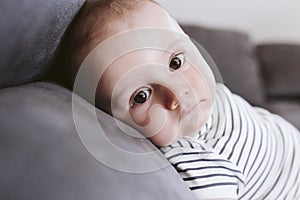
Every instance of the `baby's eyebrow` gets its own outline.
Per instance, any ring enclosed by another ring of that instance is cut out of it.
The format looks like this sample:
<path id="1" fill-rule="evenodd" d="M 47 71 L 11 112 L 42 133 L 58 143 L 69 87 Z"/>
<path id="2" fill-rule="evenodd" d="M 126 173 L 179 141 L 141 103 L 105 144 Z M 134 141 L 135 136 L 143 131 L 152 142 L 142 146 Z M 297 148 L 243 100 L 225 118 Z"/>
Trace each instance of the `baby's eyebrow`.
<path id="1" fill-rule="evenodd" d="M 186 45 L 185 44 L 186 41 L 181 38 L 177 38 L 169 45 L 168 45 L 166 50 L 171 51 L 169 52 L 174 52 L 174 50 L 178 50 L 185 49 Z"/>

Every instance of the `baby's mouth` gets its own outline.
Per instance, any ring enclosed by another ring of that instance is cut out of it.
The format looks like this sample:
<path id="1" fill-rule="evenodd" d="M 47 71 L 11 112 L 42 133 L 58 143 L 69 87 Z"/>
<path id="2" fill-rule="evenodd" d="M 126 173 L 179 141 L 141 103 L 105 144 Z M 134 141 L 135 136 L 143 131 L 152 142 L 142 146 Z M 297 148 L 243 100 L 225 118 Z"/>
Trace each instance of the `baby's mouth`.
<path id="1" fill-rule="evenodd" d="M 182 118 L 184 118 L 188 115 L 195 109 L 196 109 L 196 107 L 200 104 L 198 103 L 196 104 L 190 108 L 188 109 L 184 112 L 183 111 Z"/>
<path id="2" fill-rule="evenodd" d="M 188 115 L 195 110 L 199 110 L 197 108 L 201 103 L 205 101 L 205 99 L 201 100 L 193 106 L 185 111 L 184 113 L 183 111 L 182 118 L 182 119 L 186 117 Z"/>

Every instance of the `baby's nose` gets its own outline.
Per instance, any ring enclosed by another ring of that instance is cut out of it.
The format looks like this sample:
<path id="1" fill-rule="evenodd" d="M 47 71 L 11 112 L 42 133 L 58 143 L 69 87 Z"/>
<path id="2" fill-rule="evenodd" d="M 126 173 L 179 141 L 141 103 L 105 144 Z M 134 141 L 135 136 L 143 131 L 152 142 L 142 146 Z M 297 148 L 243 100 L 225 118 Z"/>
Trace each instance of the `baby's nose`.
<path id="1" fill-rule="evenodd" d="M 186 97 L 187 97 L 189 93 L 188 89 L 184 88 L 180 88 L 182 89 L 176 89 L 176 91 L 169 92 L 169 95 L 167 105 L 168 109 L 172 110 L 176 110 L 180 105 L 180 101 L 181 101 Z"/>
<path id="2" fill-rule="evenodd" d="M 167 102 L 167 106 L 169 110 L 176 110 L 179 106 L 180 105 L 178 101 L 176 100 L 178 99 L 173 98 L 171 99 Z"/>

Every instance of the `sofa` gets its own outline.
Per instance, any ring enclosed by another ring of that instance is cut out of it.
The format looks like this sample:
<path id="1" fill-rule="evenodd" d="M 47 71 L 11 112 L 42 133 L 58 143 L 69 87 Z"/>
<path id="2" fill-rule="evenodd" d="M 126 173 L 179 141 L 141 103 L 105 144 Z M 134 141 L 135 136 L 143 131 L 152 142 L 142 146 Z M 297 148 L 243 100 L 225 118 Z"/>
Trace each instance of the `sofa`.
<path id="1" fill-rule="evenodd" d="M 174 200 L 195 200 L 195 198 L 171 165 L 165 165 L 157 169 L 140 172 L 121 170 L 114 168 L 98 159 L 83 142 L 74 119 L 74 101 L 77 106 L 81 123 L 86 126 L 86 133 L 97 132 L 97 127 L 92 123 L 94 114 L 103 131 L 113 144 L 130 152 L 143 153 L 157 149 L 146 139 L 129 136 L 116 124 L 115 120 L 66 88 L 52 80 L 46 78 L 48 73 L 55 67 L 52 63 L 55 51 L 64 32 L 84 2 L 83 0 L 2 0 L 0 4 L 0 34 L 1 38 L 0 47 L 0 154 L 0 199 L 61 200 L 113 200 L 117 199 L 128 200 L 134 199 L 145 200 L 155 199 Z M 203 46 L 209 53 L 221 72 L 223 81 L 229 86 L 231 90 L 247 99 L 252 105 L 265 107 L 276 113 L 282 115 L 299 128 L 300 94 L 299 74 L 300 70 L 300 46 L 288 44 L 263 44 L 255 46 L 251 42 L 247 34 L 235 31 L 213 29 L 185 24 L 183 28 L 192 38 Z M 123 160 L 120 156 L 106 152 L 108 161 Z M 94 146 L 94 151 L 103 152 L 104 145 Z M 131 160 L 116 163 L 121 167 L 126 167 Z M 139 163 L 140 167 L 147 169 L 146 163 Z M 162 158 L 153 156 L 153 161 Z"/>

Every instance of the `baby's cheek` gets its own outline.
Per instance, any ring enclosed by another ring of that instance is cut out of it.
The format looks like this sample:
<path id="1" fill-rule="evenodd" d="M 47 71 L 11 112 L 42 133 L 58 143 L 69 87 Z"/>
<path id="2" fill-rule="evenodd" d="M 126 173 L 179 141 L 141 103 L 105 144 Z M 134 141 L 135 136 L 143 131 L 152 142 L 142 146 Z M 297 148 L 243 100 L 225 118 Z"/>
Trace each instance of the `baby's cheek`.
<path id="1" fill-rule="evenodd" d="M 133 108 L 129 110 L 130 117 L 131 123 L 134 127 L 143 127 L 147 126 L 150 122 L 150 118 L 147 110 L 139 109 L 138 109 Z"/>
<path id="2" fill-rule="evenodd" d="M 159 133 L 149 138 L 153 143 L 159 146 L 166 146 L 172 143 L 177 139 L 178 139 L 179 130 L 177 124 L 175 124 L 168 122 L 170 123 L 165 124 L 164 128 L 159 131 Z"/>
<path id="3" fill-rule="evenodd" d="M 149 109 L 145 112 L 141 111 L 141 109 L 134 109 L 130 110 L 130 115 L 132 119 L 133 126 L 138 130 L 145 136 L 148 137 L 152 137 L 158 134 L 164 128 L 166 123 L 167 123 L 168 118 L 167 117 L 167 111 L 161 106 L 157 104 L 158 105 L 154 105 Z"/>

